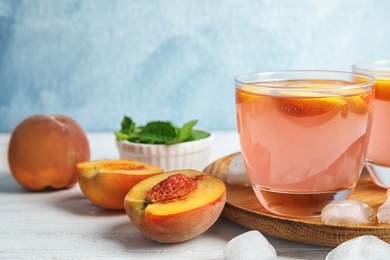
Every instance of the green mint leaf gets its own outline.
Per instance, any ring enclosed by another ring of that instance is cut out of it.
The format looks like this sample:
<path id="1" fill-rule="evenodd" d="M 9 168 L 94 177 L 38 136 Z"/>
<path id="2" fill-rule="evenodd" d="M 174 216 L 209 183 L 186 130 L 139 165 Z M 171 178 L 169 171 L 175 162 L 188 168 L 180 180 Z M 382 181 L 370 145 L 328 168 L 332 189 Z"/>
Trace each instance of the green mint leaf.
<path id="1" fill-rule="evenodd" d="M 177 143 L 179 138 L 178 139 L 178 134 L 177 129 L 172 123 L 168 122 L 158 121 L 148 123 L 145 127 L 142 128 L 140 133 L 138 134 L 139 142 L 143 143 L 158 144 L 170 144 Z"/>
<path id="2" fill-rule="evenodd" d="M 183 125 L 182 128 L 179 129 L 179 137 L 182 142 L 186 141 L 190 139 L 191 139 L 191 135 L 193 127 L 197 124 L 197 120 L 192 120 Z"/>
<path id="3" fill-rule="evenodd" d="M 119 140 L 128 140 L 132 134 L 134 130 L 135 126 L 135 124 L 131 118 L 126 116 L 125 115 L 121 123 L 121 130 L 116 132 L 115 133 L 116 138 Z"/>
<path id="4" fill-rule="evenodd" d="M 197 140 L 205 138 L 211 135 L 208 133 L 207 132 L 194 130 L 193 132 L 192 130 L 192 134 L 191 134 L 193 138 L 193 140 Z"/>
<path id="5" fill-rule="evenodd" d="M 129 116 L 124 116 L 124 117 L 121 123 L 121 130 L 114 133 L 118 140 L 127 140 L 131 142 L 154 144 L 173 144 L 201 139 L 210 135 L 205 132 L 201 131 L 193 130 L 193 127 L 197 124 L 198 120 L 193 120 L 186 123 L 180 128 L 174 125 L 168 121 L 153 121 L 148 123 L 144 126 L 138 126 L 137 128 L 135 123 Z"/>
<path id="6" fill-rule="evenodd" d="M 121 132 L 126 133 L 130 135 L 134 130 L 135 128 L 135 124 L 134 122 L 130 117 L 124 116 L 124 118 L 121 123 L 122 128 L 121 131 Z"/>
<path id="7" fill-rule="evenodd" d="M 122 131 L 117 131 L 116 133 L 115 131 L 115 135 L 117 139 L 121 141 L 126 140 L 128 139 L 128 135 L 124 133 L 120 132 Z"/>

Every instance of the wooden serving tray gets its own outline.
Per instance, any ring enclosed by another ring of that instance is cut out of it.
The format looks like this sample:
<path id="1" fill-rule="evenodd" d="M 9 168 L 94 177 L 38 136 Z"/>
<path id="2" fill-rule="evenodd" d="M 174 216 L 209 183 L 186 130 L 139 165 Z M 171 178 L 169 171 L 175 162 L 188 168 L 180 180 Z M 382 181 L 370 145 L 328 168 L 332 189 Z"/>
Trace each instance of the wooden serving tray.
<path id="1" fill-rule="evenodd" d="M 226 177 L 231 160 L 239 154 L 237 153 L 222 158 L 207 166 L 204 171 L 223 180 L 227 187 L 227 200 L 222 215 L 233 222 L 247 228 L 257 230 L 265 234 L 284 239 L 311 244 L 335 247 L 344 242 L 358 236 L 367 235 L 374 235 L 383 240 L 390 243 L 390 224 L 362 225 L 327 225 L 321 222 L 321 218 L 291 218 L 279 216 L 268 211 L 260 204 L 251 187 L 239 185 L 232 185 L 226 184 Z M 366 170 L 364 169 L 358 184 L 350 199 L 360 200 L 371 206 L 376 213 L 379 206 L 384 203 L 387 197 L 387 190 L 379 187 L 374 184 Z"/>

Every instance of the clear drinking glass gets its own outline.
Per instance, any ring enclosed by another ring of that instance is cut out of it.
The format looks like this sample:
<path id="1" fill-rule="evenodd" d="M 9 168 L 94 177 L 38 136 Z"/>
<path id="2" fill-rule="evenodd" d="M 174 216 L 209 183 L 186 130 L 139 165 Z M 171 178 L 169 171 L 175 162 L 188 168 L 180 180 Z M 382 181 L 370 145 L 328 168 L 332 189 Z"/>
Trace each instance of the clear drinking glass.
<path id="1" fill-rule="evenodd" d="M 372 87 L 375 80 L 371 77 L 349 72 L 325 71 L 271 71 L 238 76 L 235 80 L 237 122 L 241 149 L 247 173 L 257 198 L 266 209 L 276 214 L 293 217 L 319 217 L 323 208 L 329 203 L 349 197 L 358 182 L 365 160 L 368 138 L 368 132 L 371 126 L 373 98 Z"/>
<path id="2" fill-rule="evenodd" d="M 390 60 L 380 60 L 378 61 L 370 61 L 358 63 L 353 65 L 353 71 L 363 73 L 371 76 L 375 78 L 376 82 L 374 86 L 375 90 L 375 98 L 374 102 L 375 112 L 373 116 L 373 120 L 367 154 L 366 166 L 371 176 L 376 184 L 386 188 L 390 188 Z"/>

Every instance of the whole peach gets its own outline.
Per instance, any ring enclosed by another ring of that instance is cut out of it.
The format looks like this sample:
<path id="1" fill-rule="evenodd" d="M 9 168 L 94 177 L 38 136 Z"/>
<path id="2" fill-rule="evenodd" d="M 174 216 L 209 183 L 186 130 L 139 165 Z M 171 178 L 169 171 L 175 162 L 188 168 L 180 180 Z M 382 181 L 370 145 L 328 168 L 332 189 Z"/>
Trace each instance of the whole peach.
<path id="1" fill-rule="evenodd" d="M 33 115 L 22 121 L 13 131 L 9 145 L 8 152 L 8 159 L 11 172 L 16 181 L 26 188 L 32 190 L 42 190 L 46 188 L 59 189 L 73 187 L 77 181 L 76 168 L 76 164 L 90 159 L 90 149 L 88 140 L 83 130 L 77 122 L 68 116 L 62 115 Z"/>

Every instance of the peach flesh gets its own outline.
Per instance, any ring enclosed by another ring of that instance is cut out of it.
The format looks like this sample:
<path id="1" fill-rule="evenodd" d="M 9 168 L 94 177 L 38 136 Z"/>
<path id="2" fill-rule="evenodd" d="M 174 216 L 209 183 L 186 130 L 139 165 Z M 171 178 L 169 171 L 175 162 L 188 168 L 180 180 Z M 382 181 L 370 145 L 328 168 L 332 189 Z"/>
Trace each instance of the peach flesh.
<path id="1" fill-rule="evenodd" d="M 133 186 L 142 180 L 155 175 L 160 174 L 164 171 L 158 167 L 146 164 L 141 162 L 129 160 L 96 160 L 98 161 L 82 162 L 77 165 L 77 173 L 80 188 L 84 195 L 94 204 L 100 207 L 113 210 L 123 210 L 124 206 L 123 202 L 126 195 Z"/>
<path id="2" fill-rule="evenodd" d="M 193 170 L 178 170 L 169 172 L 149 178 L 139 183 L 132 188 L 127 195 L 124 202 L 126 212 L 131 220 L 144 236 L 156 241 L 163 243 L 175 243 L 185 241 L 193 238 L 203 233 L 213 225 L 220 215 L 224 207 L 226 200 L 226 188 L 223 182 L 211 175 Z M 179 173 L 185 174 L 187 177 L 196 179 L 198 183 L 198 187 L 187 195 L 180 198 L 149 204 L 145 203 L 148 192 L 158 183 L 169 177 Z"/>

